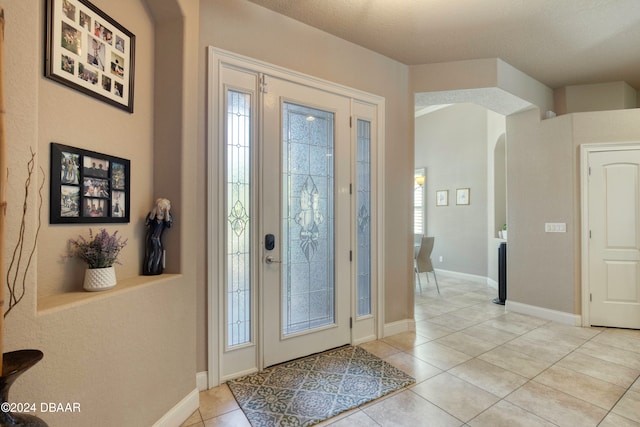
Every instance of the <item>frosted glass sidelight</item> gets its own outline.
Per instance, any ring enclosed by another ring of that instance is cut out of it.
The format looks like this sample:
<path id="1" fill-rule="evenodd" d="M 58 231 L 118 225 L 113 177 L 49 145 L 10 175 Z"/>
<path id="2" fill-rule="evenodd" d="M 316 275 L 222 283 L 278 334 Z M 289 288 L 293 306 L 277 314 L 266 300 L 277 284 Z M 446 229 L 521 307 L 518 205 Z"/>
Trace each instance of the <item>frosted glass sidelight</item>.
<path id="1" fill-rule="evenodd" d="M 334 113 L 285 102 L 283 106 L 282 175 L 282 226 L 283 232 L 282 259 L 283 336 L 333 324 L 335 307 L 334 276 Z"/>
<path id="2" fill-rule="evenodd" d="M 250 218 L 251 212 L 251 169 L 250 165 L 251 153 L 251 95 L 231 90 L 227 93 L 226 124 L 226 166 L 225 170 L 226 198 L 225 209 L 227 218 L 226 229 L 226 265 L 225 271 L 227 342 L 227 346 L 231 347 L 251 342 L 251 238 Z"/>
<path id="3" fill-rule="evenodd" d="M 371 164 L 370 160 L 371 144 L 371 122 L 357 119 L 357 163 L 356 168 L 357 172 L 356 193 L 357 219 L 357 316 L 371 315 L 371 249 L 370 214 L 371 210 L 370 197 L 370 180 Z"/>

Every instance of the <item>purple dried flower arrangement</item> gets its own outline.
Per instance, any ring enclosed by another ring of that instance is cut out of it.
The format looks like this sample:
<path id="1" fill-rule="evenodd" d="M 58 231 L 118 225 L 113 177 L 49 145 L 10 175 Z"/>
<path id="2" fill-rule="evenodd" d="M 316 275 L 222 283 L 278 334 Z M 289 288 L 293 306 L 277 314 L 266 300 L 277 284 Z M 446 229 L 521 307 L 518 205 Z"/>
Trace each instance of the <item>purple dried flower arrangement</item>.
<path id="1" fill-rule="evenodd" d="M 117 236 L 118 230 L 111 235 L 103 228 L 95 236 L 89 228 L 89 238 L 88 240 L 81 236 L 76 240 L 72 239 L 68 240 L 71 246 L 72 255 L 79 258 L 88 264 L 89 269 L 111 267 L 115 263 L 121 264 L 117 259 L 120 250 L 126 246 L 128 239 L 122 240 L 121 236 Z"/>

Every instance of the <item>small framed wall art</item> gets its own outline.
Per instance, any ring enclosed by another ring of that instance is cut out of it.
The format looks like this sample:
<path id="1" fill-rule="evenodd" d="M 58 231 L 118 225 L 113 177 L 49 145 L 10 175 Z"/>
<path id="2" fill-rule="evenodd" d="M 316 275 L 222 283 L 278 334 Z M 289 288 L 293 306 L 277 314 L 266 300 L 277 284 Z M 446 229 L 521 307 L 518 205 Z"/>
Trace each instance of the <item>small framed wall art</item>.
<path id="1" fill-rule="evenodd" d="M 459 205 L 469 205 L 470 203 L 470 190 L 471 189 L 467 188 L 456 189 L 456 204 Z"/>
<path id="2" fill-rule="evenodd" d="M 122 26 L 87 0 L 47 0 L 47 20 L 45 57 L 45 76 L 60 83 L 129 112 L 133 113 L 135 46 L 135 36 Z"/>
<path id="3" fill-rule="evenodd" d="M 50 223 L 128 223 L 130 219 L 130 161 L 117 157 L 55 143 L 51 143 L 50 216 Z"/>
<path id="4" fill-rule="evenodd" d="M 436 206 L 447 206 L 448 204 L 448 190 L 438 190 L 440 191 L 436 191 Z"/>

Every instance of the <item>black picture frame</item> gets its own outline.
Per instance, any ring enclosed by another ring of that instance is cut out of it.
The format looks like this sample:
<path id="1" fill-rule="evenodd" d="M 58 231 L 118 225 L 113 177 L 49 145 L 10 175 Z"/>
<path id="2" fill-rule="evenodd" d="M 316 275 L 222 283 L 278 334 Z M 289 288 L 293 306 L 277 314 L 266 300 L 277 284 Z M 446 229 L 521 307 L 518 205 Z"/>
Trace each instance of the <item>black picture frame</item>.
<path id="1" fill-rule="evenodd" d="M 129 112 L 133 113 L 135 65 L 135 35 L 87 0 L 47 0 L 45 63 L 45 76 L 57 82 Z"/>
<path id="2" fill-rule="evenodd" d="M 51 142 L 50 169 L 50 224 L 77 223 L 128 223 L 130 219 L 130 160 L 69 146 Z"/>

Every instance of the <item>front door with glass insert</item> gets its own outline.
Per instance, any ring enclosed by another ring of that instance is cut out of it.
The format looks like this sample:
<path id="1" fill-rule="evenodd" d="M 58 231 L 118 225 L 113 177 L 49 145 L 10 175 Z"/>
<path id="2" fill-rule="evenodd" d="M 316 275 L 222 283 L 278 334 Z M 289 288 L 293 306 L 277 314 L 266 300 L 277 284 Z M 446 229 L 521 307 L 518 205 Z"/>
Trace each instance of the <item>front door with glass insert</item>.
<path id="1" fill-rule="evenodd" d="M 265 76 L 267 91 L 264 96 L 261 198 L 262 261 L 263 323 L 263 366 L 268 366 L 345 344 L 350 343 L 350 196 L 349 192 L 350 172 L 350 130 L 349 123 L 350 99 L 272 77 Z"/>
<path id="2" fill-rule="evenodd" d="M 377 280 L 382 251 L 377 251 L 377 198 L 374 183 L 376 150 L 382 150 L 378 144 L 377 120 L 384 115 L 384 99 L 285 70 L 210 48 L 210 66 L 208 183 L 210 191 L 208 247 L 209 253 L 209 386 L 247 374 L 274 364 L 346 344 L 370 341 L 382 330 Z"/>

